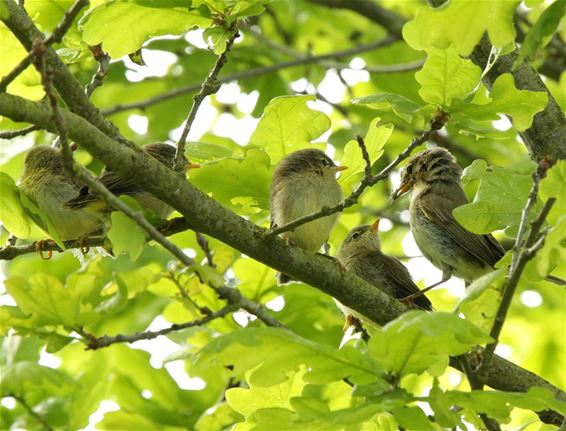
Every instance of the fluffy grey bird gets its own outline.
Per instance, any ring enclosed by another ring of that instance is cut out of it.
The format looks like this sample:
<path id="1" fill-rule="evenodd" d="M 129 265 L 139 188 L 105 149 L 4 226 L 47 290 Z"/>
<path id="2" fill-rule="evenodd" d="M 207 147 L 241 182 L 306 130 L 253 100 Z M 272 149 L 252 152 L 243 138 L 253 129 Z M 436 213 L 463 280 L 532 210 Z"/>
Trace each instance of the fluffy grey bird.
<path id="1" fill-rule="evenodd" d="M 411 295 L 421 293 L 420 289 L 413 281 L 406 267 L 397 259 L 382 253 L 380 240 L 377 232 L 380 219 L 378 219 L 371 225 L 365 225 L 354 228 L 345 239 L 336 257 L 345 268 L 394 298 L 403 299 Z M 422 310 L 432 310 L 431 302 L 422 294 L 415 298 L 414 305 Z M 345 330 L 351 323 L 352 317 L 355 313 L 347 307 L 339 303 L 338 304 L 346 316 Z"/>
<path id="2" fill-rule="evenodd" d="M 144 190 L 129 179 L 121 176 L 117 173 L 113 171 L 111 167 L 107 167 L 103 171 L 98 179 L 107 189 L 117 196 L 126 195 L 133 197 L 143 208 L 152 212 L 160 218 L 165 220 L 173 212 L 173 208 L 150 193 Z M 78 209 L 82 208 L 99 210 L 108 209 L 104 200 L 95 194 L 90 192 L 89 187 L 83 187 L 80 192 L 66 203 L 67 208 Z M 173 146 L 162 143 L 155 143 L 141 147 L 143 151 L 168 167 L 172 167 L 176 149 Z M 189 164 L 185 158 L 184 162 L 183 170 L 200 167 L 194 164 Z"/>
<path id="3" fill-rule="evenodd" d="M 420 152 L 411 158 L 402 173 L 402 181 L 400 187 L 391 195 L 395 199 L 412 189 L 410 208 L 410 219 L 411 231 L 418 246 L 425 257 L 443 273 L 442 282 L 446 281 L 453 275 L 463 279 L 468 284 L 479 277 L 493 270 L 495 264 L 504 254 L 504 249 L 491 234 L 477 234 L 469 231 L 459 224 L 452 214 L 453 209 L 469 202 L 461 186 L 460 179 L 462 170 L 451 153 L 446 149 L 438 147 Z"/>
<path id="4" fill-rule="evenodd" d="M 291 153 L 281 160 L 274 173 L 271 185 L 270 196 L 271 222 L 272 228 L 281 226 L 318 211 L 324 206 L 331 207 L 340 203 L 343 198 L 342 191 L 336 180 L 336 172 L 344 170 L 347 166 L 338 166 L 323 152 L 317 149 L 306 149 Z M 325 243 L 331 231 L 338 219 L 339 214 L 333 214 L 304 224 L 291 231 L 282 233 L 281 236 L 290 244 L 316 253 Z M 278 273 L 278 284 L 284 284 L 291 280 L 287 275 Z"/>
<path id="5" fill-rule="evenodd" d="M 65 208 L 64 203 L 78 194 L 81 186 L 77 181 L 68 174 L 64 167 L 62 154 L 55 148 L 45 145 L 33 146 L 27 154 L 24 161 L 24 170 L 19 181 L 19 187 L 44 213 L 62 240 L 76 240 L 104 232 L 107 218 L 102 212 Z M 42 229 L 48 230 L 41 220 L 35 219 Z"/>

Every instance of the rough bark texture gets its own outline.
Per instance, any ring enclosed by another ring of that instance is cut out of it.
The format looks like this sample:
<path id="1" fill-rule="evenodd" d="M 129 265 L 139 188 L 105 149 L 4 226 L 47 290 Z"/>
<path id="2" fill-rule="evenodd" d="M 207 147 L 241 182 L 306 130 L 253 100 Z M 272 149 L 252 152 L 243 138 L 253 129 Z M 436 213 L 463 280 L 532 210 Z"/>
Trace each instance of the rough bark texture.
<path id="1" fill-rule="evenodd" d="M 566 159 L 566 118 L 564 114 L 535 69 L 527 61 L 520 65 L 516 70 L 512 71 L 512 66 L 518 53 L 514 52 L 510 54 L 500 57 L 492 69 L 482 80 L 489 89 L 501 74 L 508 73 L 512 74 L 518 89 L 547 92 L 549 100 L 546 107 L 534 117 L 532 127 L 520 134 L 532 158 L 538 162 L 547 155 L 555 159 Z M 363 0 L 311 0 L 311 2 L 323 5 L 327 7 L 352 10 L 382 26 L 393 35 L 400 35 L 400 30 L 406 22 L 404 18 L 369 1 Z M 491 45 L 485 36 L 472 53 L 472 60 L 482 68 L 487 63 L 491 49 Z M 428 0 L 434 8 L 444 4 L 446 0 Z"/>
<path id="2" fill-rule="evenodd" d="M 202 233 L 210 235 L 261 262 L 305 282 L 334 297 L 344 304 L 382 325 L 399 316 L 407 309 L 400 303 L 351 273 L 343 272 L 339 266 L 326 257 L 306 252 L 301 249 L 287 246 L 280 238 L 265 238 L 266 230 L 233 213 L 154 159 L 147 156 L 143 153 L 118 144 L 91 124 L 74 114 L 61 110 L 69 136 L 102 162 L 115 166 L 116 171 L 132 180 L 155 195 L 159 196 L 186 217 L 193 228 Z M 542 386 L 551 390 L 558 398 L 566 400 L 566 393 L 540 377 L 502 358 L 494 356 L 486 384 L 495 389 L 510 391 L 525 391 L 532 386 Z M 0 94 L 0 114 L 15 120 L 36 124 L 52 132 L 56 131 L 49 107 L 8 94 Z"/>

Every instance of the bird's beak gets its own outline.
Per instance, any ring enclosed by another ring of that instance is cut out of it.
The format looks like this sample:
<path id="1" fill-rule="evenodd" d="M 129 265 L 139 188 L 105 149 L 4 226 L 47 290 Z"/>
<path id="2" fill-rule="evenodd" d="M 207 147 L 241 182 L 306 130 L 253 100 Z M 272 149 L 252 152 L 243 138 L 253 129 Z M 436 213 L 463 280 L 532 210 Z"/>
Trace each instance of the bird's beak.
<path id="1" fill-rule="evenodd" d="M 396 190 L 392 192 L 391 197 L 392 200 L 396 200 L 407 192 L 412 188 L 412 183 L 408 181 L 406 181 L 402 183 L 401 184 Z"/>
<path id="2" fill-rule="evenodd" d="M 196 169 L 201 167 L 201 165 L 199 164 L 192 163 L 188 163 L 185 167 L 185 171 L 187 171 L 191 169 Z"/>
<path id="3" fill-rule="evenodd" d="M 373 234 L 377 233 L 380 220 L 380 218 L 377 218 L 375 222 L 370 226 L 369 231 Z"/>
<path id="4" fill-rule="evenodd" d="M 337 172 L 342 171 L 348 169 L 348 166 L 334 166 L 333 169 Z"/>

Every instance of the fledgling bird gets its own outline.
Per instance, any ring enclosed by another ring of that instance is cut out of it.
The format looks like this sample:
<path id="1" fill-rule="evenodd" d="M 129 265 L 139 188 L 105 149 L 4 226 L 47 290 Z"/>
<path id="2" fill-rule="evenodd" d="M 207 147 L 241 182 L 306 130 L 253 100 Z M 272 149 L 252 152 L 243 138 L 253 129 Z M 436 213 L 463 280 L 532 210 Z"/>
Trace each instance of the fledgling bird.
<path id="1" fill-rule="evenodd" d="M 380 219 L 378 219 L 371 225 L 365 225 L 354 228 L 347 236 L 336 256 L 339 261 L 345 268 L 394 298 L 403 299 L 411 295 L 422 292 L 413 281 L 408 270 L 398 259 L 384 254 L 381 250 L 381 243 L 377 232 Z M 420 309 L 433 311 L 431 303 L 426 296 L 422 295 L 415 298 L 414 305 Z M 338 304 L 346 316 L 346 322 L 345 329 L 350 326 L 354 312 L 338 302 Z"/>
<path id="2" fill-rule="evenodd" d="M 116 196 L 127 195 L 132 197 L 145 209 L 156 214 L 160 219 L 166 219 L 173 211 L 172 207 L 143 189 L 128 178 L 125 178 L 113 171 L 111 167 L 106 167 L 97 180 Z M 108 211 L 105 201 L 94 193 L 91 193 L 88 187 L 83 187 L 80 192 L 66 203 L 67 207 L 73 209 L 85 208 L 87 210 L 93 210 L 97 211 L 104 210 Z M 176 148 L 170 145 L 163 143 L 155 143 L 141 147 L 143 151 L 168 167 L 172 167 L 175 155 Z M 189 164 L 186 158 L 183 158 L 184 162 L 181 172 L 191 168 L 196 168 L 200 165 L 194 164 Z"/>
<path id="3" fill-rule="evenodd" d="M 46 145 L 38 145 L 30 149 L 24 160 L 24 170 L 19 181 L 19 187 L 42 211 L 47 217 L 62 240 L 79 240 L 88 236 L 104 234 L 107 218 L 103 213 L 86 211 L 82 209 L 71 209 L 64 206 L 65 202 L 78 194 L 81 186 L 64 168 L 63 157 L 59 150 Z M 41 220 L 36 220 L 42 229 L 47 230 Z"/>
<path id="4" fill-rule="evenodd" d="M 271 227 L 280 227 L 293 221 L 316 212 L 323 207 L 332 207 L 340 203 L 343 198 L 342 190 L 336 180 L 336 172 L 344 170 L 347 166 L 338 166 L 323 152 L 317 149 L 305 149 L 291 153 L 281 160 L 276 169 L 273 176 L 270 193 Z M 325 244 L 331 231 L 340 216 L 336 213 L 304 224 L 291 231 L 284 232 L 280 236 L 290 244 L 315 253 Z M 277 273 L 278 284 L 284 284 L 292 280 L 288 275 Z"/>
<path id="5" fill-rule="evenodd" d="M 424 256 L 443 273 L 442 282 L 446 281 L 453 275 L 462 279 L 468 284 L 479 277 L 493 270 L 495 263 L 501 259 L 505 250 L 491 234 L 477 234 L 469 231 L 459 224 L 451 213 L 455 208 L 469 202 L 461 186 L 460 179 L 462 171 L 452 154 L 444 148 L 438 147 L 423 151 L 412 157 L 402 171 L 400 187 L 392 195 L 394 200 L 412 189 L 410 205 L 410 224 L 413 237 Z"/>

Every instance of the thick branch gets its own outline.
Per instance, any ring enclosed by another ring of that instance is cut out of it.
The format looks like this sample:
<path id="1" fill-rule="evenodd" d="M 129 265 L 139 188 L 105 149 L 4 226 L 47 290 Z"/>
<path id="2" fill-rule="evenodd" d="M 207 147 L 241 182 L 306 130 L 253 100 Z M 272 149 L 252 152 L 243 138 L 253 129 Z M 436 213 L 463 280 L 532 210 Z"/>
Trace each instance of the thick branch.
<path id="1" fill-rule="evenodd" d="M 566 118 L 536 70 L 527 62 L 522 63 L 516 70 L 511 70 L 518 53 L 513 53 L 500 57 L 487 75 L 483 79 L 485 85 L 490 89 L 497 78 L 504 73 L 512 73 L 517 88 L 532 91 L 544 92 L 548 94 L 548 103 L 544 110 L 535 115 L 531 128 L 520 134 L 533 159 L 538 162 L 547 155 L 555 159 L 566 159 Z M 401 29 L 406 21 L 403 17 L 383 8 L 375 3 L 364 0 L 311 0 L 311 2 L 321 4 L 328 7 L 348 9 L 356 12 L 381 25 L 392 34 L 400 35 Z M 477 46 L 472 55 L 472 60 L 483 68 L 488 61 L 491 50 L 491 46 L 486 35 Z M 446 0 L 434 0 L 435 7 L 441 4 Z"/>
<path id="2" fill-rule="evenodd" d="M 136 145 L 128 142 L 119 132 L 115 125 L 105 118 L 89 100 L 80 83 L 73 75 L 52 48 L 47 48 L 44 55 L 47 63 L 54 70 L 53 82 L 61 97 L 70 109 L 88 121 L 109 136 L 122 142 L 127 143 L 133 147 Z M 8 14 L 0 15 L 2 21 L 18 39 L 25 49 L 30 51 L 36 40 L 45 38 L 22 7 L 18 6 L 13 0 L 2 0 Z"/>
<path id="3" fill-rule="evenodd" d="M 334 297 L 344 304 L 377 323 L 383 325 L 397 317 L 407 309 L 402 304 L 351 273 L 343 271 L 326 257 L 307 252 L 299 248 L 287 246 L 279 237 L 265 238 L 266 230 L 233 213 L 157 161 L 125 146 L 115 144 L 113 140 L 79 117 L 69 112 L 61 111 L 66 123 L 69 137 L 78 142 L 88 151 L 104 163 L 114 166 L 119 174 L 127 177 L 171 205 L 187 218 L 192 227 L 202 233 L 212 236 L 259 261 L 306 283 Z M 533 386 L 540 386 L 550 389 L 559 399 L 566 399 L 566 393 L 542 378 L 498 356 L 494 356 L 486 382 L 492 388 L 509 391 L 526 391 Z M 56 131 L 48 107 L 8 94 L 0 94 L 0 114 L 15 120 L 36 124 L 50 131 Z M 236 289 L 230 289 L 231 294 L 240 294 Z"/>

